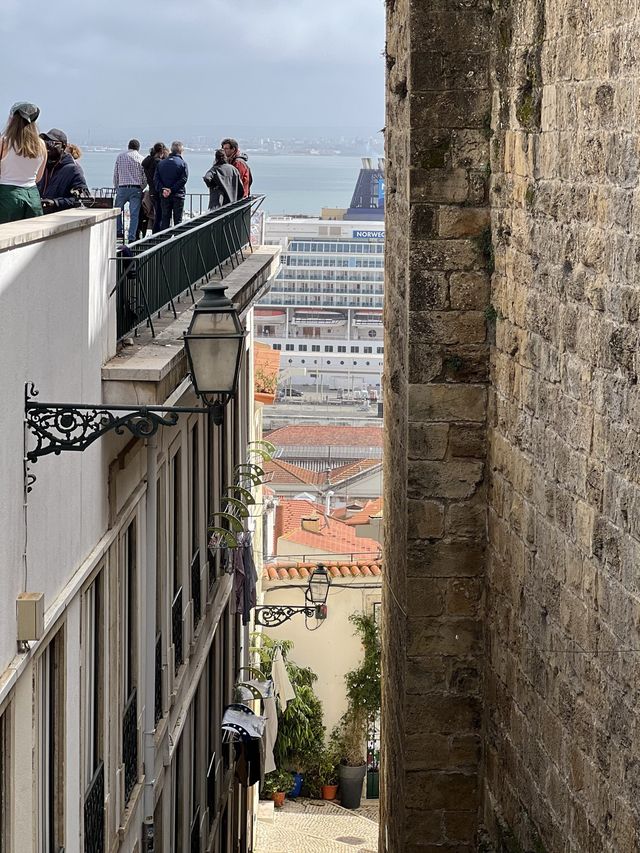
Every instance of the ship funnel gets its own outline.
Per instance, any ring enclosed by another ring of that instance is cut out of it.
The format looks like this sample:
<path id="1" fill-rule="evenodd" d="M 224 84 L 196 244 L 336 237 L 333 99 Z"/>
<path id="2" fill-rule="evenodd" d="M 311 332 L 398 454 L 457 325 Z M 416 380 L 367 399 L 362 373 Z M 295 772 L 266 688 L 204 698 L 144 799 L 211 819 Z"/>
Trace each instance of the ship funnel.
<path id="1" fill-rule="evenodd" d="M 362 168 L 365 169 L 369 170 L 373 168 L 372 165 L 372 159 L 368 157 L 363 157 L 362 160 Z"/>

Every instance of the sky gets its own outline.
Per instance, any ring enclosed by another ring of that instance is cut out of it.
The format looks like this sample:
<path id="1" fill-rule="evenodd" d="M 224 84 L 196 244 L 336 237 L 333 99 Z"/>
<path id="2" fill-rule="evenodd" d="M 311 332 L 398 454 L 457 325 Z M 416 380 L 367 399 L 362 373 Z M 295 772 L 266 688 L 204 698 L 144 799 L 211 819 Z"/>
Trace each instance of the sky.
<path id="1" fill-rule="evenodd" d="M 379 129 L 384 125 L 384 0 L 189 0 L 89 0 L 68 4 L 45 4 L 44 0 L 0 0 L 0 116 L 17 100 L 30 100 L 41 106 L 40 128 L 60 127 L 80 141 L 99 143 L 108 138 L 160 134 L 187 138 L 190 134 L 239 135 L 242 129 L 265 130 L 267 136 L 282 128 Z"/>

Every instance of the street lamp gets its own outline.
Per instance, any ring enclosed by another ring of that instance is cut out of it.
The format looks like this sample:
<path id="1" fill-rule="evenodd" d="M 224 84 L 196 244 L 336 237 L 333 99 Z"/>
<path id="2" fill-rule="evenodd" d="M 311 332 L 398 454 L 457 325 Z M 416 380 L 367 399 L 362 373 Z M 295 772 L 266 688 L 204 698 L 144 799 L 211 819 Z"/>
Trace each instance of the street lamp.
<path id="1" fill-rule="evenodd" d="M 215 425 L 222 425 L 224 405 L 235 395 L 246 333 L 241 324 L 236 307 L 224 294 L 225 284 L 203 286 L 204 296 L 196 307 L 188 331 L 183 335 L 191 377 L 196 394 L 202 402 L 203 407 L 142 406 L 35 402 L 38 393 L 33 384 L 28 383 L 25 389 L 25 413 L 26 425 L 36 442 L 36 447 L 25 452 L 27 462 L 35 462 L 42 456 L 52 453 L 57 455 L 64 451 L 83 451 L 98 438 L 111 431 L 121 434 L 125 428 L 137 438 L 148 438 L 156 434 L 160 426 L 174 426 L 182 413 L 209 413 Z"/>
<path id="2" fill-rule="evenodd" d="M 291 619 L 295 615 L 303 612 L 306 618 L 314 618 L 320 622 L 327 618 L 328 609 L 326 603 L 331 583 L 331 578 L 325 566 L 319 564 L 311 573 L 305 592 L 305 605 L 265 605 L 254 607 L 254 618 L 255 624 L 265 627 L 276 627 Z"/>
<path id="3" fill-rule="evenodd" d="M 222 424 L 224 402 L 235 392 L 244 348 L 245 331 L 242 326 L 235 306 L 225 295 L 225 283 L 203 285 L 202 291 L 204 295 L 195 308 L 189 328 L 183 338 L 195 392 L 210 409 L 214 423 Z"/>

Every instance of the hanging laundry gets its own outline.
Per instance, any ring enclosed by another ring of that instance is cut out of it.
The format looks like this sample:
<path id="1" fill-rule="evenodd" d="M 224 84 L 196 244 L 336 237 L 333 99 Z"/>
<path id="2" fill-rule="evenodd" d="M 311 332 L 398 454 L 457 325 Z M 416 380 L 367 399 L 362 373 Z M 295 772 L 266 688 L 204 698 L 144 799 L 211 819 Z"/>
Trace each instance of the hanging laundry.
<path id="1" fill-rule="evenodd" d="M 274 685 L 274 689 L 282 712 L 286 709 L 288 702 L 296 698 L 295 692 L 291 684 L 282 655 L 281 649 L 277 648 L 273 656 L 272 663 L 272 677 Z"/>
<path id="2" fill-rule="evenodd" d="M 275 770 L 276 766 L 273 752 L 278 732 L 278 722 L 276 702 L 274 697 L 263 698 L 263 714 L 266 720 L 263 738 L 264 739 L 265 773 L 269 773 Z"/>

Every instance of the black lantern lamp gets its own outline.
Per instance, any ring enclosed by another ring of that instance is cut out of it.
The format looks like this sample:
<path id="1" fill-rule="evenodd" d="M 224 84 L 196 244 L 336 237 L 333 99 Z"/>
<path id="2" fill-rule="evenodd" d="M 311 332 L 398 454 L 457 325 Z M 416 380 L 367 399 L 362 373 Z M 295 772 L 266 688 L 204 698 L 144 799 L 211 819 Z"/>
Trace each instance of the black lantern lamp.
<path id="1" fill-rule="evenodd" d="M 295 614 L 304 613 L 305 619 L 314 618 L 318 621 L 324 621 L 327 617 L 328 609 L 326 603 L 331 583 L 331 577 L 325 566 L 319 564 L 311 573 L 305 592 L 305 605 L 261 605 L 254 608 L 254 620 L 256 625 L 261 625 L 265 627 L 276 627 L 291 619 Z"/>
<path id="2" fill-rule="evenodd" d="M 210 409 L 213 421 L 218 425 L 222 423 L 224 406 L 235 392 L 244 349 L 245 331 L 241 323 L 236 307 L 225 295 L 226 284 L 205 284 L 202 289 L 204 295 L 195 308 L 189 328 L 183 338 L 195 392 Z"/>
<path id="3" fill-rule="evenodd" d="M 315 614 L 317 619 L 325 619 L 327 615 L 327 607 L 326 603 L 331 582 L 331 578 L 325 566 L 319 564 L 312 572 L 309 581 L 306 597 L 315 608 Z"/>

